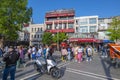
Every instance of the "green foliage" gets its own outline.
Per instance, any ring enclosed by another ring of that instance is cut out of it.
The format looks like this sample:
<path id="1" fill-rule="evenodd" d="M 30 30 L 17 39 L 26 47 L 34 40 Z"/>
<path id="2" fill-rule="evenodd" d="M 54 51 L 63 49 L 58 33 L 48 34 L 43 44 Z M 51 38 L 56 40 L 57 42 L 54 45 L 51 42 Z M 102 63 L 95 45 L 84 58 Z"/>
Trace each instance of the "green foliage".
<path id="1" fill-rule="evenodd" d="M 32 8 L 27 8 L 27 6 L 28 0 L 0 0 L 0 34 L 4 35 L 5 39 L 8 40 L 6 39 L 12 40 L 16 40 L 18 37 L 18 31 L 21 31 L 21 28 L 23 23 L 27 23 L 30 19 L 32 14 Z"/>
<path id="2" fill-rule="evenodd" d="M 68 36 L 64 33 L 58 33 L 54 35 L 53 38 L 53 42 L 56 42 L 56 44 L 58 40 L 59 42 L 60 43 L 68 38 Z"/>
<path id="3" fill-rule="evenodd" d="M 48 32 L 45 32 L 42 37 L 42 43 L 45 44 L 50 45 L 52 42 L 52 34 Z"/>
<path id="4" fill-rule="evenodd" d="M 115 19 L 114 17 L 111 23 L 109 29 L 108 27 L 108 31 L 111 33 L 109 35 L 111 40 L 116 40 L 116 42 L 119 38 L 120 40 L 120 19 L 116 17 Z"/>

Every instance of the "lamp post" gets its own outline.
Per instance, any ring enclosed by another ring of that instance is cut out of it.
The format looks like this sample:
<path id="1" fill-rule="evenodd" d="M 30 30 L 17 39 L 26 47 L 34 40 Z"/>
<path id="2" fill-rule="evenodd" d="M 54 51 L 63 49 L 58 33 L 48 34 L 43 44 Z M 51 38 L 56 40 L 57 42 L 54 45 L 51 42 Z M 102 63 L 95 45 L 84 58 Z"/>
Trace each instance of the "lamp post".
<path id="1" fill-rule="evenodd" d="M 59 27 L 57 27 L 57 48 L 59 52 Z"/>

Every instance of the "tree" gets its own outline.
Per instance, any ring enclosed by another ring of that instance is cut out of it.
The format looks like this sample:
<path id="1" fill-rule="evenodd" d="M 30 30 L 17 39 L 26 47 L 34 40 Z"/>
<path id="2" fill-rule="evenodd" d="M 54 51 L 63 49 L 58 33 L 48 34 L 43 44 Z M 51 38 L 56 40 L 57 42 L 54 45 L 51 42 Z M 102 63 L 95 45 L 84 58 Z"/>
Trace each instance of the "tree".
<path id="1" fill-rule="evenodd" d="M 45 32 L 42 37 L 42 43 L 45 44 L 50 45 L 52 42 L 52 34 L 53 33 Z"/>
<path id="2" fill-rule="evenodd" d="M 32 8 L 28 8 L 27 6 L 28 0 L 0 0 L 0 34 L 4 36 L 4 40 L 8 40 L 11 41 L 9 40 L 13 41 L 17 39 L 18 37 L 18 31 L 21 31 L 21 27 L 23 26 L 23 23 L 27 23 L 30 19 L 32 15 Z M 2 43 L 1 41 L 0 43 Z M 3 40 L 3 37 L 2 38 Z"/>
<path id="3" fill-rule="evenodd" d="M 69 38 L 68 37 L 65 33 L 58 33 L 54 35 L 53 38 L 53 42 L 57 42 L 55 43 L 59 42 L 60 43 L 65 40 Z"/>
<path id="4" fill-rule="evenodd" d="M 116 40 L 114 41 L 118 42 L 116 41 L 120 39 L 120 19 L 118 17 L 114 17 L 116 18 L 113 18 L 112 22 L 110 23 L 110 27 L 108 28 L 108 32 L 110 32 L 110 34 L 109 35 L 111 40 Z"/>

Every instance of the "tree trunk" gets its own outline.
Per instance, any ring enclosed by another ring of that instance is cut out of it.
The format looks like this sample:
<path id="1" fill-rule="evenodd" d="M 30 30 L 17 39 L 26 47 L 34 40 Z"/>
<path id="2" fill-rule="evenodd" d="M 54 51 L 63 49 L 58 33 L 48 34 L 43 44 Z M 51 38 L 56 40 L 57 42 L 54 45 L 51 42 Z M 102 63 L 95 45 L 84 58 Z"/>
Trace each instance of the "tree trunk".
<path id="1" fill-rule="evenodd" d="M 3 38 L 1 39 L 0 40 L 0 48 L 3 48 L 3 44 L 4 46 L 3 42 L 4 42 Z"/>

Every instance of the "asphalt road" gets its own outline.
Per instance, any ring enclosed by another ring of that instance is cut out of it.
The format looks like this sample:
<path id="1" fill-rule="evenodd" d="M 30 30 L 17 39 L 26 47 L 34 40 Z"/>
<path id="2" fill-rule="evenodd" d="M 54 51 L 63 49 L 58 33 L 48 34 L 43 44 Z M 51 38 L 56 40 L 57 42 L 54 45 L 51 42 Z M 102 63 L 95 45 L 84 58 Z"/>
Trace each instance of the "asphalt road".
<path id="1" fill-rule="evenodd" d="M 93 60 L 89 62 L 85 61 L 84 61 L 80 63 L 75 62 L 73 61 L 61 62 L 60 57 L 60 53 L 57 53 L 53 55 L 55 56 L 58 63 L 58 67 L 60 68 L 62 75 L 60 79 L 57 80 L 120 80 L 120 68 L 115 69 L 107 60 L 108 59 L 105 59 L 101 58 L 98 54 L 94 54 L 93 59 Z M 16 74 L 16 79 L 14 80 L 55 80 L 57 79 L 53 79 L 50 75 L 44 74 L 45 75 L 41 75 L 34 70 L 32 63 L 32 61 L 29 61 L 25 64 L 27 64 L 26 67 L 21 68 L 17 69 Z M 0 78 L 2 75 L 3 74 L 0 74 Z"/>

